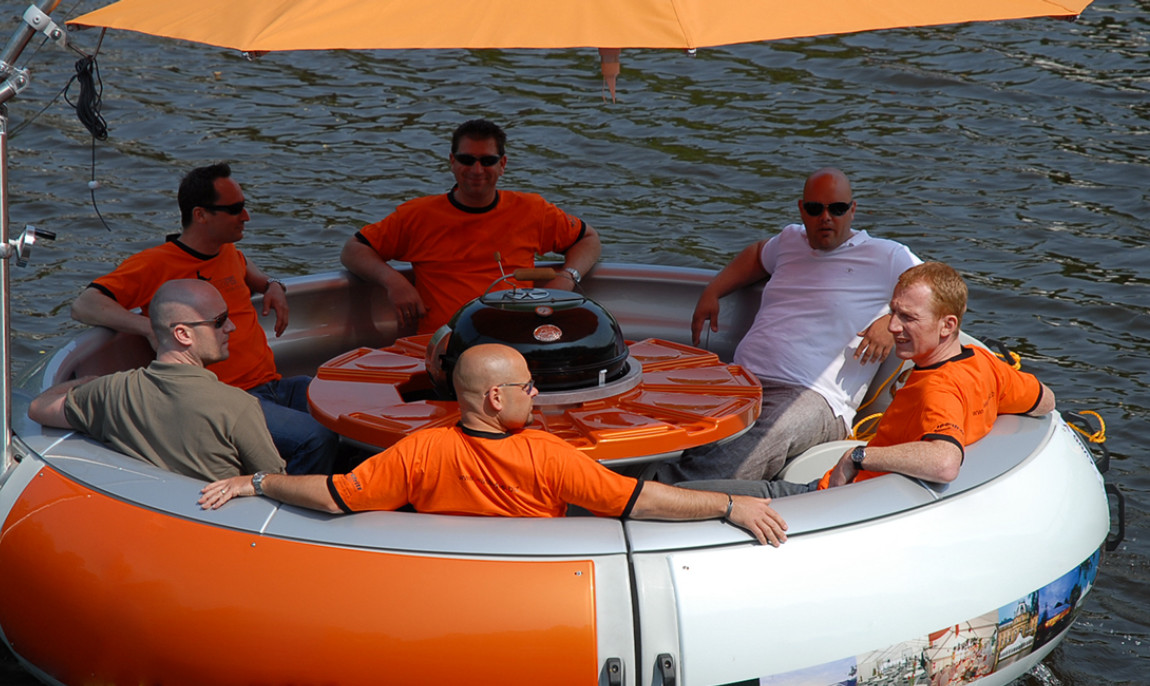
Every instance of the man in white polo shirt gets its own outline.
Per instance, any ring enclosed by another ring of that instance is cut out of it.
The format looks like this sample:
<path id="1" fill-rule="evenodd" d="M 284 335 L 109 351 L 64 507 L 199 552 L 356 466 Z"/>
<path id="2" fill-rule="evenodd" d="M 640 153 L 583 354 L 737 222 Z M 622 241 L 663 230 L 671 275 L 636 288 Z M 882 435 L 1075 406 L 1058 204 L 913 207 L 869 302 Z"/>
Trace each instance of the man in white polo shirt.
<path id="1" fill-rule="evenodd" d="M 692 338 L 697 345 L 704 324 L 709 321 L 711 331 L 719 331 L 719 298 L 768 278 L 754 323 L 735 351 L 734 361 L 756 375 L 763 384 L 762 416 L 746 434 L 724 444 L 687 451 L 679 462 L 659 466 L 655 477 L 664 482 L 707 479 L 771 479 L 784 465 L 786 460 L 821 442 L 846 438 L 850 423 L 878 363 L 885 359 L 894 344 L 887 328 L 890 298 L 901 272 L 921 262 L 905 245 L 851 229 L 856 206 L 848 179 L 839 169 L 823 168 L 808 176 L 798 206 L 804 223 L 787 225 L 779 234 L 747 247 L 706 286 L 692 316 Z"/>

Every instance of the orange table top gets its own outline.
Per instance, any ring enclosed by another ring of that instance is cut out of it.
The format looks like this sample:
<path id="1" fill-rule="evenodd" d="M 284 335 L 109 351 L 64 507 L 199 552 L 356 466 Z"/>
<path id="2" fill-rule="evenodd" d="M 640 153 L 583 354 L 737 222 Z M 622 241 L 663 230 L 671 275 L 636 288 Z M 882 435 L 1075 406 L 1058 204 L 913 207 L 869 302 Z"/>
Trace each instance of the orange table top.
<path id="1" fill-rule="evenodd" d="M 611 461 L 661 455 L 711 443 L 741 432 L 757 419 L 761 408 L 761 386 L 756 378 L 739 366 L 722 363 L 714 353 L 657 338 L 629 343 L 631 359 L 643 366 L 638 384 L 613 396 L 575 402 L 555 402 L 542 392 L 536 402 L 534 426 L 561 437 L 596 460 Z M 391 346 L 381 349 L 359 348 L 332 359 L 320 367 L 308 390 L 311 412 L 321 424 L 353 440 L 383 449 L 418 429 L 456 424 L 460 416 L 456 402 L 429 398 L 433 387 L 424 363 L 429 334 L 401 339 Z"/>

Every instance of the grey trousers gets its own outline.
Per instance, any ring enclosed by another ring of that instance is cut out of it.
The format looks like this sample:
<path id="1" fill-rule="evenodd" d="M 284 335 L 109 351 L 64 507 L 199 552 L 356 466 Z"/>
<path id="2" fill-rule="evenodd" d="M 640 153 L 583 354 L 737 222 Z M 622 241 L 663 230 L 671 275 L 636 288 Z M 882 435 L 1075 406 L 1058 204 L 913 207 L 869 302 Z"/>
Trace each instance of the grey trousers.
<path id="1" fill-rule="evenodd" d="M 744 495 L 765 498 L 778 498 L 817 490 L 819 478 L 804 484 L 800 484 L 784 481 L 721 479 L 717 480 L 709 480 L 687 481 L 676 484 L 680 487 L 696 490 L 712 491 L 734 495 Z"/>
<path id="2" fill-rule="evenodd" d="M 844 421 L 833 412 L 824 398 L 817 392 L 801 387 L 763 381 L 762 413 L 756 423 L 743 435 L 726 443 L 687 450 L 678 462 L 661 464 L 656 468 L 653 478 L 664 483 L 716 479 L 766 480 L 774 477 L 782 468 L 787 460 L 820 443 L 847 438 L 848 432 Z"/>

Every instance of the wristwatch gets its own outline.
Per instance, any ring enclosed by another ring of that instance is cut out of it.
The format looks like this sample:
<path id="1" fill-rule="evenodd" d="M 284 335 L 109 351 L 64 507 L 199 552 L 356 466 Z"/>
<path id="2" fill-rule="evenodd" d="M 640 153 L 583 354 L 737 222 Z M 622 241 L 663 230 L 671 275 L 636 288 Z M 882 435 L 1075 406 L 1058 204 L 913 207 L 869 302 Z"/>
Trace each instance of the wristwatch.
<path id="1" fill-rule="evenodd" d="M 850 454 L 850 457 L 855 468 L 860 471 L 864 471 L 863 462 L 866 456 L 865 451 L 865 446 L 860 445 L 853 448 Z"/>
<path id="2" fill-rule="evenodd" d="M 267 475 L 267 472 L 259 471 L 252 476 L 252 485 L 256 495 L 263 496 L 264 492 L 262 486 L 263 481 Z"/>
<path id="3" fill-rule="evenodd" d="M 581 281 L 581 274 L 577 268 L 571 267 L 566 267 L 562 270 L 568 274 L 572 277 L 574 284 L 579 284 Z"/>
<path id="4" fill-rule="evenodd" d="M 265 294 L 268 290 L 274 284 L 278 284 L 283 290 L 286 295 L 288 289 L 282 280 L 275 278 L 268 278 L 265 287 Z"/>

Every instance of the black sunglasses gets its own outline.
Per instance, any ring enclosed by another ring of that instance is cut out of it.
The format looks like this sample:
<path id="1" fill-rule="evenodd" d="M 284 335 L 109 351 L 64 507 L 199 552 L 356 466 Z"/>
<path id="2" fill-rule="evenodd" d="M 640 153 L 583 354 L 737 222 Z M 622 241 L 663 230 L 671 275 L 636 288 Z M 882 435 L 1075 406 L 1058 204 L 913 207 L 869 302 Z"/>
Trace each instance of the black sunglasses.
<path id="1" fill-rule="evenodd" d="M 478 161 L 484 167 L 490 167 L 495 165 L 501 160 L 501 156 L 495 155 L 476 156 L 468 154 L 456 153 L 454 156 L 455 161 L 466 167 L 474 165 Z"/>
<path id="2" fill-rule="evenodd" d="M 240 215 L 245 209 L 245 201 L 242 201 L 227 205 L 216 205 L 214 204 L 201 206 L 208 211 L 215 212 L 223 211 L 231 215 Z"/>
<path id="3" fill-rule="evenodd" d="M 840 217 L 846 214 L 851 208 L 853 203 L 849 202 L 837 202 L 827 205 L 817 202 L 803 202 L 802 205 L 804 212 L 809 215 L 815 217 L 821 216 L 825 210 L 829 210 L 830 214 L 836 217 Z"/>
<path id="4" fill-rule="evenodd" d="M 211 325 L 216 329 L 221 329 L 225 324 L 229 317 L 229 313 L 226 309 L 225 311 L 213 319 L 187 322 L 175 322 L 169 325 L 173 328 L 180 325 L 188 326 Z"/>

